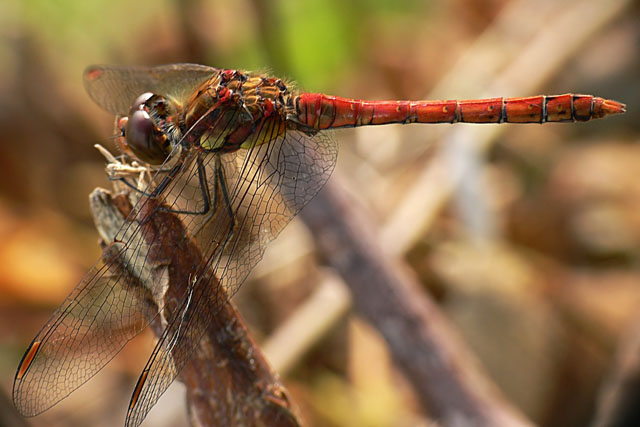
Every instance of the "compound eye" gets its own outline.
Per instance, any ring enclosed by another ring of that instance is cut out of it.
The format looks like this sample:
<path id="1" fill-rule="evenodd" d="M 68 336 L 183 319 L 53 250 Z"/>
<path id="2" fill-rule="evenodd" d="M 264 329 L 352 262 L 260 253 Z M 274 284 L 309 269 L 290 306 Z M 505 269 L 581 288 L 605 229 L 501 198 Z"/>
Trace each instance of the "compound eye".
<path id="1" fill-rule="evenodd" d="M 124 123 L 124 128 L 126 144 L 138 159 L 154 165 L 161 164 L 169 154 L 167 150 L 168 145 L 166 136 L 156 130 L 153 122 L 150 116 L 146 110 L 142 109 L 134 112 Z"/>
<path id="2" fill-rule="evenodd" d="M 147 112 L 143 110 L 136 110 L 125 123 L 125 134 L 127 143 L 132 150 L 136 153 L 146 153 L 150 148 L 150 141 L 154 131 L 154 127 L 151 118 Z"/>
<path id="3" fill-rule="evenodd" d="M 141 94 L 134 102 L 131 108 L 131 113 L 141 109 L 142 107 L 146 102 L 148 100 L 153 96 L 153 93 L 149 92 L 148 92 Z"/>

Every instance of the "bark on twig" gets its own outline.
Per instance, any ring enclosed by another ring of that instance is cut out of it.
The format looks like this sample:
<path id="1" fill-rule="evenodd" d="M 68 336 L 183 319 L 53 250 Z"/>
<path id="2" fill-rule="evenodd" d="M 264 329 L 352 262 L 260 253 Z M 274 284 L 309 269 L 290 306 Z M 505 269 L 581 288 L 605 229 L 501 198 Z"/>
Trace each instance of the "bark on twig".
<path id="1" fill-rule="evenodd" d="M 254 341 L 250 337 L 238 313 L 230 303 L 216 304 L 219 299 L 228 300 L 217 279 L 212 278 L 212 289 L 202 289 L 194 298 L 207 298 L 211 307 L 222 306 L 208 326 L 204 336 L 187 364 L 180 373 L 179 379 L 186 385 L 190 417 L 193 426 L 299 426 L 298 421 L 292 411 L 286 390 L 271 370 Z M 168 211 L 154 209 L 154 200 L 148 200 L 144 206 L 155 211 L 142 233 L 145 241 L 162 241 L 161 236 L 167 236 L 173 249 L 158 253 L 158 244 L 147 256 L 146 262 L 149 269 L 158 273 L 137 278 L 139 286 L 145 287 L 150 304 L 169 310 L 176 305 L 176 299 L 186 294 L 193 265 L 200 265 L 202 260 L 199 248 L 187 234 L 178 217 Z M 96 189 L 90 196 L 92 210 L 97 227 L 104 241 L 111 242 L 133 206 L 125 195 L 112 196 L 106 190 Z M 150 320 L 154 333 L 160 338 L 164 328 L 159 317 Z M 163 279 L 166 283 L 148 283 L 152 277 Z M 104 256 L 114 256 L 112 251 Z"/>
<path id="2" fill-rule="evenodd" d="M 352 291 L 354 306 L 386 339 L 396 364 L 412 383 L 429 414 L 446 426 L 527 426 L 531 424 L 522 414 L 508 404 L 480 371 L 472 355 L 467 351 L 435 304 L 424 293 L 409 268 L 379 247 L 379 238 L 365 213 L 356 208 L 356 203 L 348 198 L 333 178 L 301 214 L 315 236 L 318 250 L 345 279 Z"/>

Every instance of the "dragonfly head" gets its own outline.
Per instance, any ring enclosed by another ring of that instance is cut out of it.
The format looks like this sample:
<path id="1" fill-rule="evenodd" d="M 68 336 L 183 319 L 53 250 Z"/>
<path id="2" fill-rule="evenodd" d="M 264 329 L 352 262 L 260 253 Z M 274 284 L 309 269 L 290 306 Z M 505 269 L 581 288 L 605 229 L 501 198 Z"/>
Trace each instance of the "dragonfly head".
<path id="1" fill-rule="evenodd" d="M 171 145 L 165 131 L 166 120 L 167 101 L 164 97 L 147 92 L 141 95 L 134 101 L 128 116 L 122 117 L 117 121 L 120 134 L 120 143 L 141 161 L 154 165 L 162 164 L 170 153 Z"/>

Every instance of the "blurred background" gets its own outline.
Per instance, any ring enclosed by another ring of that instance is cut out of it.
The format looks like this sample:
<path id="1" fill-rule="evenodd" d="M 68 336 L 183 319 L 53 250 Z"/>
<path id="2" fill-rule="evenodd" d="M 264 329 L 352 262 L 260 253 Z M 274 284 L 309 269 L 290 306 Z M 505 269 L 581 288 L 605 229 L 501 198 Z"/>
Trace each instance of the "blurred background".
<path id="1" fill-rule="evenodd" d="M 599 393 L 615 367 L 617 354 L 640 324 L 638 309 L 640 302 L 640 140 L 640 9 L 634 1 L 527 1 L 329 0 L 91 1 L 3 0 L 0 4 L 0 403 L 1 425 L 122 425 L 131 391 L 153 344 L 149 334 L 135 340 L 91 382 L 50 411 L 30 420 L 11 419 L 10 393 L 15 369 L 29 341 L 100 254 L 86 196 L 97 186 L 109 188 L 104 172 L 105 159 L 92 147 L 98 142 L 112 150 L 113 118 L 92 103 L 82 89 L 82 71 L 88 64 L 159 64 L 175 62 L 198 62 L 217 67 L 264 71 L 289 80 L 304 90 L 371 99 L 463 98 L 584 92 L 627 103 L 628 114 L 587 123 L 534 125 L 476 125 L 392 126 L 336 132 L 341 147 L 336 176 L 380 228 L 381 240 L 391 255 L 404 259 L 453 324 L 507 400 L 538 425 L 582 426 L 594 419 Z M 385 341 L 342 300 L 327 327 L 280 372 L 305 423 L 315 426 L 429 426 L 429 414 L 422 409 L 407 379 L 394 367 Z M 268 344 L 270 337 L 310 297 L 326 273 L 302 221 L 295 220 L 268 249 L 265 258 L 235 299 L 257 341 Z M 146 425 L 186 425 L 179 384 L 150 414 Z"/>

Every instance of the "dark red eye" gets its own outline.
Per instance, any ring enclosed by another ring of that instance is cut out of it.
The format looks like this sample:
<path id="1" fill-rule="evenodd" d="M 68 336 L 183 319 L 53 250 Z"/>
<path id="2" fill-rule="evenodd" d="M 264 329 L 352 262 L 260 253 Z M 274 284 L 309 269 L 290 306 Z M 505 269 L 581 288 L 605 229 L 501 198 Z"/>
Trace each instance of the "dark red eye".
<path id="1" fill-rule="evenodd" d="M 166 137 L 156 129 L 151 117 L 145 109 L 136 110 L 126 121 L 123 121 L 124 129 L 124 134 L 127 145 L 135 155 L 142 161 L 152 164 L 161 164 L 166 158 L 168 154 L 165 150 Z"/>
<path id="2" fill-rule="evenodd" d="M 154 128 L 151 118 L 147 112 L 143 110 L 136 110 L 129 118 L 126 124 L 125 135 L 126 135 L 127 143 L 136 151 L 144 151 L 149 149 L 150 138 L 151 138 Z"/>

